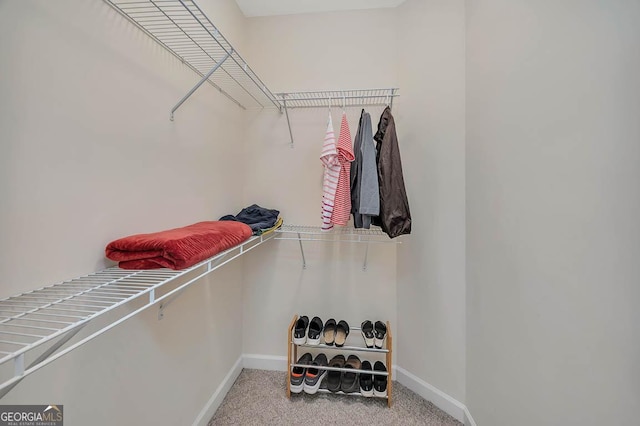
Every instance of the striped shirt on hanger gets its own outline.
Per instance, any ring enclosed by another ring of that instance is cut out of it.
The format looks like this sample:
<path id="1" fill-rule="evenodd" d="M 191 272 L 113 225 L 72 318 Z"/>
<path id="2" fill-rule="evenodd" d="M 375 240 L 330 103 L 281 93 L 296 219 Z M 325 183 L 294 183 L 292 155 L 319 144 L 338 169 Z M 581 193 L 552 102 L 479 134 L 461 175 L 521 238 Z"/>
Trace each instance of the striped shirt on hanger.
<path id="1" fill-rule="evenodd" d="M 321 231 L 328 231 L 332 229 L 333 225 L 331 219 L 333 213 L 335 200 L 341 165 L 338 159 L 338 153 L 336 148 L 336 144 L 331 115 L 329 113 L 329 118 L 321 155 L 320 159 L 324 166 L 322 206 L 322 222 Z"/>
<path id="2" fill-rule="evenodd" d="M 337 145 L 338 157 L 340 168 L 339 176 L 335 198 L 333 213 L 331 219 L 331 224 L 343 226 L 349 221 L 351 209 L 350 176 L 350 164 L 355 159 L 352 146 L 351 135 L 346 115 L 343 111 L 342 121 Z"/>

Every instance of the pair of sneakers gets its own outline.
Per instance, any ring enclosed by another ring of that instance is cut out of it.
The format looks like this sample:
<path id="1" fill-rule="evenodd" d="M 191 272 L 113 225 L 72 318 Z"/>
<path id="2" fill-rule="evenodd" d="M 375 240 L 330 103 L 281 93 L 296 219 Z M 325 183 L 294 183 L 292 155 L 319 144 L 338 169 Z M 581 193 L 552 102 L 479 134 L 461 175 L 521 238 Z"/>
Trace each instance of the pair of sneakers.
<path id="1" fill-rule="evenodd" d="M 318 345 L 320 342 L 320 336 L 323 329 L 323 323 L 321 319 L 316 316 L 310 322 L 307 316 L 302 316 L 295 322 L 293 340 L 294 344 L 301 345 L 301 344 Z"/>
<path id="2" fill-rule="evenodd" d="M 361 333 L 364 339 L 367 348 L 373 348 L 382 349 L 385 336 L 387 332 L 387 328 L 385 324 L 381 321 L 376 321 L 374 325 L 370 320 L 365 320 L 361 325 Z"/>
<path id="3" fill-rule="evenodd" d="M 363 396 L 368 397 L 387 397 L 387 390 L 388 376 L 386 375 L 369 373 L 372 369 L 371 363 L 365 360 L 362 364 L 362 370 L 360 376 L 360 391 Z M 388 371 L 385 366 L 381 361 L 376 361 L 373 366 L 373 372 L 379 373 Z"/>
<path id="4" fill-rule="evenodd" d="M 317 355 L 315 359 L 312 360 L 312 355 L 309 353 L 304 353 L 297 362 L 298 365 L 303 365 L 293 367 L 290 377 L 290 390 L 294 393 L 299 393 L 303 391 L 308 394 L 315 394 L 318 390 L 323 380 L 327 373 L 327 370 L 316 368 L 319 367 L 326 367 L 328 364 L 326 355 L 321 353 Z"/>

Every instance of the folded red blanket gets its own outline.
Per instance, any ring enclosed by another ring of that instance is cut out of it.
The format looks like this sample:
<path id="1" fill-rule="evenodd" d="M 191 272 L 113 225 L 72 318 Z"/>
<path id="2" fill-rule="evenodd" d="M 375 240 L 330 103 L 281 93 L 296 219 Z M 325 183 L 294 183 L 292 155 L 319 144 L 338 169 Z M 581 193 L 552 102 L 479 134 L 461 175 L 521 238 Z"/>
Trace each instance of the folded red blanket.
<path id="1" fill-rule="evenodd" d="M 148 234 L 138 234 L 116 240 L 108 244 L 105 251 L 107 258 L 119 262 L 119 267 L 125 269 L 152 269 L 159 268 L 184 269 L 238 244 L 248 239 L 252 234 L 251 228 L 244 223 L 227 221 L 206 221 L 184 227 Z"/>

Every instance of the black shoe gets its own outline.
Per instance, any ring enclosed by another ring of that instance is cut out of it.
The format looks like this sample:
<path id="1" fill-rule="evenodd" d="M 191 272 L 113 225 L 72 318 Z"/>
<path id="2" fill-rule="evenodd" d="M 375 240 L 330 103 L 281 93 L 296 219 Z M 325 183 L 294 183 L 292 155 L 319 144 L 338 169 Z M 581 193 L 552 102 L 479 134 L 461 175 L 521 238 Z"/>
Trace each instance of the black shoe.
<path id="1" fill-rule="evenodd" d="M 379 349 L 383 348 L 383 341 L 385 337 L 387 330 L 386 326 L 383 322 L 379 321 L 376 321 L 375 325 L 374 334 L 374 339 L 375 347 Z"/>
<path id="2" fill-rule="evenodd" d="M 307 338 L 307 344 L 312 345 L 318 345 L 320 342 L 320 335 L 323 329 L 323 324 L 322 320 L 318 317 L 314 317 L 311 321 L 309 325 L 308 333 Z"/>
<path id="3" fill-rule="evenodd" d="M 349 333 L 349 326 L 347 322 L 341 319 L 337 325 L 335 339 L 335 346 L 340 347 L 344 346 L 347 337 Z"/>
<path id="4" fill-rule="evenodd" d="M 322 353 L 319 353 L 307 369 L 305 376 L 304 383 L 304 389 L 305 393 L 310 394 L 315 394 L 320 387 L 322 381 L 326 375 L 327 370 L 322 369 L 314 368 L 314 366 L 319 366 L 326 367 L 328 364 L 326 355 Z"/>
<path id="5" fill-rule="evenodd" d="M 335 340 L 336 327 L 336 323 L 335 319 L 332 318 L 327 321 L 324 326 L 323 335 L 325 344 L 329 345 L 333 345 Z"/>
<path id="6" fill-rule="evenodd" d="M 362 364 L 360 378 L 360 391 L 363 396 L 368 397 L 373 397 L 373 375 L 369 373 L 367 375 L 366 371 L 371 371 L 372 369 L 371 363 L 368 361 L 363 361 Z"/>
<path id="7" fill-rule="evenodd" d="M 327 389 L 332 392 L 336 392 L 340 391 L 341 383 L 342 371 L 333 371 L 329 370 L 327 376 Z M 329 363 L 329 367 L 339 368 L 343 368 L 345 364 L 345 359 L 343 355 L 339 354 L 332 358 Z"/>
<path id="8" fill-rule="evenodd" d="M 341 383 L 341 390 L 346 393 L 353 393 L 358 392 L 360 388 L 359 381 L 359 372 L 362 365 L 360 359 L 355 355 L 350 355 L 345 363 L 344 368 L 349 368 L 355 371 L 343 372 Z"/>
<path id="9" fill-rule="evenodd" d="M 373 392 L 375 396 L 380 397 L 387 397 L 387 386 L 388 376 L 384 375 L 374 375 L 373 384 Z M 379 372 L 388 372 L 385 366 L 381 361 L 376 361 L 374 365 L 374 371 Z"/>
<path id="10" fill-rule="evenodd" d="M 361 324 L 361 333 L 364 339 L 367 348 L 373 348 L 374 344 L 374 340 L 373 325 L 371 321 L 367 320 Z"/>
<path id="11" fill-rule="evenodd" d="M 296 393 L 302 392 L 304 386 L 304 382 L 306 371 L 306 367 L 293 367 L 290 377 L 290 388 L 291 392 Z M 301 356 L 297 363 L 298 364 L 310 364 L 313 356 L 309 353 L 305 353 L 305 354 Z"/>
<path id="12" fill-rule="evenodd" d="M 306 339 L 307 329 L 309 324 L 309 320 L 307 316 L 301 316 L 296 322 L 294 328 L 294 335 L 293 342 L 296 344 L 302 344 L 306 343 Z"/>

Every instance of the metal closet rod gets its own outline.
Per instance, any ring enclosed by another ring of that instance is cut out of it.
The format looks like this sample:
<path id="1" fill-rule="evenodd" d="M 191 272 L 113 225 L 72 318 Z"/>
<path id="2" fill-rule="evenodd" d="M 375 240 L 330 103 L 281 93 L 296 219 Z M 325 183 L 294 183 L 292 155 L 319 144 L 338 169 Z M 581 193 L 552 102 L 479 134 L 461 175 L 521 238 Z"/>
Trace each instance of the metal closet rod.
<path id="1" fill-rule="evenodd" d="M 355 93 L 355 92 L 359 93 L 377 91 L 377 92 L 390 91 L 397 91 L 400 89 L 397 87 L 377 87 L 371 88 L 356 88 L 344 89 L 322 90 L 303 90 L 284 92 L 278 92 L 277 95 L 288 94 L 296 94 L 319 93 L 348 93 L 350 92 Z"/>
<path id="2" fill-rule="evenodd" d="M 299 102 L 326 101 L 334 101 L 338 104 L 342 101 L 355 99 L 359 100 L 370 99 L 385 99 L 388 103 L 392 102 L 393 98 L 399 96 L 398 92 L 399 88 L 379 88 L 375 89 L 359 89 L 339 90 L 317 91 L 289 92 L 283 92 L 275 94 L 280 98 L 294 103 Z M 381 101 L 372 103 L 376 105 L 382 105 L 386 103 Z M 290 104 L 288 108 L 296 108 L 301 106 Z M 319 104 L 318 107 L 326 106 L 327 105 Z"/>
<path id="3" fill-rule="evenodd" d="M 322 91 L 292 92 L 284 92 L 275 94 L 280 98 L 286 117 L 290 138 L 290 147 L 294 148 L 294 139 L 288 109 L 299 108 L 318 108 L 336 106 L 342 105 L 343 107 L 364 106 L 387 105 L 392 108 L 394 98 L 399 96 L 398 92 L 400 88 L 378 88 L 373 89 L 334 90 Z M 355 103 L 354 100 L 361 100 L 361 103 Z M 364 100 L 368 100 L 367 104 Z"/>
<path id="4" fill-rule="evenodd" d="M 337 105 L 340 105 L 341 101 L 347 99 L 360 99 L 358 100 L 377 98 L 384 98 L 388 97 L 389 99 L 400 96 L 397 94 L 390 94 L 388 95 L 360 95 L 338 96 L 309 97 L 305 98 L 297 97 L 292 97 L 286 98 L 289 102 L 302 101 L 309 101 L 324 100 L 335 101 Z M 374 105 L 383 105 L 383 103 L 374 103 Z M 290 108 L 298 108 L 300 107 L 290 106 Z M 327 106 L 325 105 L 319 105 L 317 107 Z"/>

